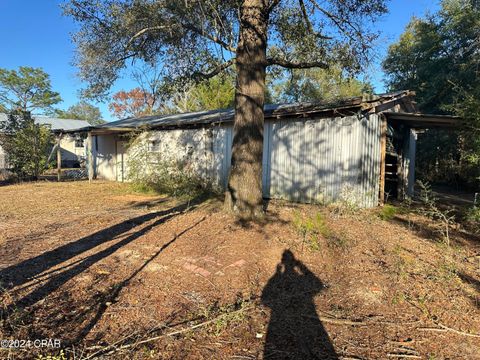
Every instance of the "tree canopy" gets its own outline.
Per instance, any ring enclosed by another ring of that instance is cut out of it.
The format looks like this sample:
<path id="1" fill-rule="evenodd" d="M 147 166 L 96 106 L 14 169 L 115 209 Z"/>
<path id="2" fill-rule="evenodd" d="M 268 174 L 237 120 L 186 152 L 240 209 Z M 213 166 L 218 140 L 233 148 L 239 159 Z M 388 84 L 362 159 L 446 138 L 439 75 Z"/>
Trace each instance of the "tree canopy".
<path id="1" fill-rule="evenodd" d="M 480 84 L 479 80 L 480 68 L 480 54 L 478 50 L 480 46 L 480 8 L 476 0 L 442 0 L 440 12 L 428 16 L 424 19 L 413 18 L 398 42 L 392 45 L 383 64 L 387 76 L 386 81 L 391 90 L 406 89 L 416 90 L 418 105 L 423 112 L 448 113 L 461 116 L 464 120 L 462 129 L 453 134 L 447 134 L 437 131 L 430 131 L 419 139 L 424 151 L 418 153 L 419 174 L 426 175 L 429 180 L 448 179 L 455 182 L 478 183 L 480 159 Z"/>
<path id="2" fill-rule="evenodd" d="M 85 95 L 96 97 L 104 95 L 126 67 L 127 61 L 139 60 L 152 64 L 162 64 L 162 78 L 179 87 L 210 78 L 232 68 L 236 73 L 234 130 L 231 165 L 225 206 L 245 216 L 261 216 L 263 205 L 261 184 L 265 90 L 266 67 L 289 69 L 316 68 L 328 69 L 333 63 L 353 73 L 358 72 L 369 59 L 371 44 L 378 35 L 368 27 L 386 10 L 384 0 L 330 0 L 321 2 L 317 0 L 124 0 L 120 1 L 106 0 L 70 0 L 64 11 L 81 25 L 73 38 L 77 46 L 76 62 L 80 70 L 80 77 L 89 84 Z"/>
<path id="3" fill-rule="evenodd" d="M 373 90 L 371 85 L 353 78 L 345 76 L 341 69 L 337 67 L 333 67 L 330 69 L 298 69 L 293 71 L 291 75 L 278 80 L 271 84 L 271 100 L 276 103 L 301 102 L 329 101 L 337 99 L 359 96 L 365 93 L 371 93 Z"/>
<path id="4" fill-rule="evenodd" d="M 24 112 L 38 111 L 43 112 L 52 110 L 52 106 L 62 101 L 59 93 L 52 91 L 50 79 L 49 75 L 40 68 L 36 68 L 21 66 L 17 70 L 0 69 L 0 107 L 4 110 L 20 110 Z"/>
<path id="5" fill-rule="evenodd" d="M 61 118 L 68 119 L 73 119 L 84 120 L 88 121 L 92 125 L 97 125 L 105 123 L 105 122 L 102 118 L 101 112 L 99 108 L 85 101 L 81 101 L 71 106 L 66 110 L 56 110 L 56 115 Z"/>

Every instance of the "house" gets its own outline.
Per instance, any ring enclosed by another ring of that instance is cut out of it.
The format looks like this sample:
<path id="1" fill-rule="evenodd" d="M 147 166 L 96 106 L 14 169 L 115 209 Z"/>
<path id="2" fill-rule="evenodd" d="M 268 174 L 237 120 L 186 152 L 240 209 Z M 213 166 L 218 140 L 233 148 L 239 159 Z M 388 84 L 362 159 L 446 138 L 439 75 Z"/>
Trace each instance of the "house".
<path id="1" fill-rule="evenodd" d="M 60 142 L 60 148 L 62 159 L 62 167 L 77 167 L 86 160 L 85 138 L 79 133 L 72 132 L 81 128 L 89 127 L 90 125 L 87 121 L 74 119 L 64 119 L 37 115 L 33 117 L 36 124 L 39 124 L 49 126 L 55 136 Z M 8 168 L 8 156 L 0 146 L 0 170 Z M 7 114 L 0 113 L 0 122 L 7 120 Z"/>
<path id="2" fill-rule="evenodd" d="M 284 199 L 301 202 L 330 202 L 346 197 L 364 207 L 372 207 L 382 202 L 386 194 L 400 198 L 413 192 L 416 143 L 416 130 L 438 126 L 454 127 L 458 119 L 453 117 L 418 114 L 413 98 L 414 92 L 400 91 L 387 94 L 362 96 L 329 103 L 301 103 L 265 106 L 264 149 L 263 154 L 263 194 L 265 198 Z M 89 177 L 94 178 L 121 181 L 128 180 L 128 160 L 132 155 L 124 135 L 140 129 L 146 129 L 141 139 L 149 151 L 166 158 L 174 158 L 190 164 L 201 177 L 221 187 L 226 188 L 231 158 L 234 111 L 230 109 L 170 115 L 148 116 L 121 120 L 104 124 L 91 129 L 88 136 Z"/>

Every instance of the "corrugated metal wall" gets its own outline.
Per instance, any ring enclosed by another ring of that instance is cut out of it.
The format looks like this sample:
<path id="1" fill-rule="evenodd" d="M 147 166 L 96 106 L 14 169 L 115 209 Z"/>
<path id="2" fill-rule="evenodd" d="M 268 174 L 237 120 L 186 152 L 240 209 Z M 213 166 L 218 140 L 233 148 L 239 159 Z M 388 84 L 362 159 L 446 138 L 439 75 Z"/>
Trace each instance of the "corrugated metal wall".
<path id="1" fill-rule="evenodd" d="M 380 121 L 377 114 L 302 120 L 287 119 L 266 122 L 264 134 L 263 178 L 263 192 L 265 198 L 279 198 L 302 202 L 331 202 L 342 199 L 354 202 L 364 207 L 375 207 L 378 202 L 380 164 Z M 226 187 L 231 158 L 233 127 L 229 125 L 216 125 L 209 129 L 153 131 L 145 138 L 157 140 L 161 145 L 158 151 L 169 158 L 173 155 L 182 160 L 188 159 L 201 176 L 224 188 Z"/>
<path id="2" fill-rule="evenodd" d="M 302 202 L 331 202 L 344 198 L 365 207 L 372 207 L 378 204 L 380 165 L 380 118 L 375 114 L 357 116 L 330 118 L 323 118 L 299 121 L 288 119 L 277 121 L 267 121 L 265 125 L 263 161 L 263 193 L 265 198 L 279 198 Z M 209 177 L 224 188 L 227 183 L 230 163 L 233 134 L 232 126 L 221 125 L 213 129 L 212 145 L 213 163 Z"/>

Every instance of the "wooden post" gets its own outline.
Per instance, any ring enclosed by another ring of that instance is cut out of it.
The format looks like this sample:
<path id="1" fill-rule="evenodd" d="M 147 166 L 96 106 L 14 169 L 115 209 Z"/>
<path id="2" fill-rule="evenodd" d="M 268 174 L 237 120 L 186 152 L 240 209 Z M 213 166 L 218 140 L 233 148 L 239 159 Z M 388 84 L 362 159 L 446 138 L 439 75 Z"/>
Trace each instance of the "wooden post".
<path id="1" fill-rule="evenodd" d="M 61 160 L 62 162 L 61 155 L 61 145 L 62 133 L 60 133 L 57 140 L 57 181 L 60 182 L 61 180 Z"/>
<path id="2" fill-rule="evenodd" d="M 380 116 L 381 122 L 381 148 L 380 171 L 380 183 L 379 190 L 380 192 L 379 197 L 379 201 L 380 205 L 383 205 L 385 201 L 385 188 L 386 156 L 387 134 L 387 121 L 385 115 L 381 114 Z"/>
<path id="3" fill-rule="evenodd" d="M 94 144 L 93 143 L 93 138 L 91 132 L 89 132 L 87 138 L 87 154 L 88 170 L 88 174 L 89 182 L 93 181 L 94 175 L 94 159 L 93 148 Z"/>

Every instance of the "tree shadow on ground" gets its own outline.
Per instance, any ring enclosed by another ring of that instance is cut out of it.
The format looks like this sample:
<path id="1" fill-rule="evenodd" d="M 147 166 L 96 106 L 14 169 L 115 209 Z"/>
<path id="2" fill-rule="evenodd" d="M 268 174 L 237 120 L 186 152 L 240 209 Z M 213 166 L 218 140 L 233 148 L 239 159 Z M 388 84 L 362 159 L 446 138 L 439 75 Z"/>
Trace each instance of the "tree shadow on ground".
<path id="1" fill-rule="evenodd" d="M 21 309 L 27 309 L 43 300 L 70 280 L 83 272 L 99 261 L 111 255 L 124 246 L 132 242 L 148 232 L 155 227 L 184 212 L 195 209 L 204 198 L 186 203 L 168 209 L 147 214 L 127 220 L 42 254 L 6 268 L 0 271 L 0 278 L 4 284 L 4 290 L 16 291 L 23 285 L 22 290 L 32 288 L 30 292 L 19 299 L 0 310 L 0 319 L 7 320 L 10 315 Z M 152 260 L 158 256 L 163 250 L 174 242 L 177 236 L 162 246 L 146 263 L 120 284 L 118 284 L 112 293 L 116 294 L 140 271 Z M 83 338 L 99 319 L 105 310 L 104 301 L 100 301 L 100 307 L 93 319 L 84 329 L 80 331 L 79 338 Z M 95 248 L 100 245 L 109 243 L 111 245 L 72 262 L 71 259 Z"/>
<path id="2" fill-rule="evenodd" d="M 281 263 L 277 265 L 277 269 L 264 288 L 262 294 L 262 303 L 271 309 L 271 315 L 266 336 L 264 352 L 264 359 L 339 359 L 328 334 L 323 326 L 315 309 L 314 296 L 323 290 L 325 286 L 303 263 L 296 259 L 291 251 L 287 250 L 283 254 Z"/>

